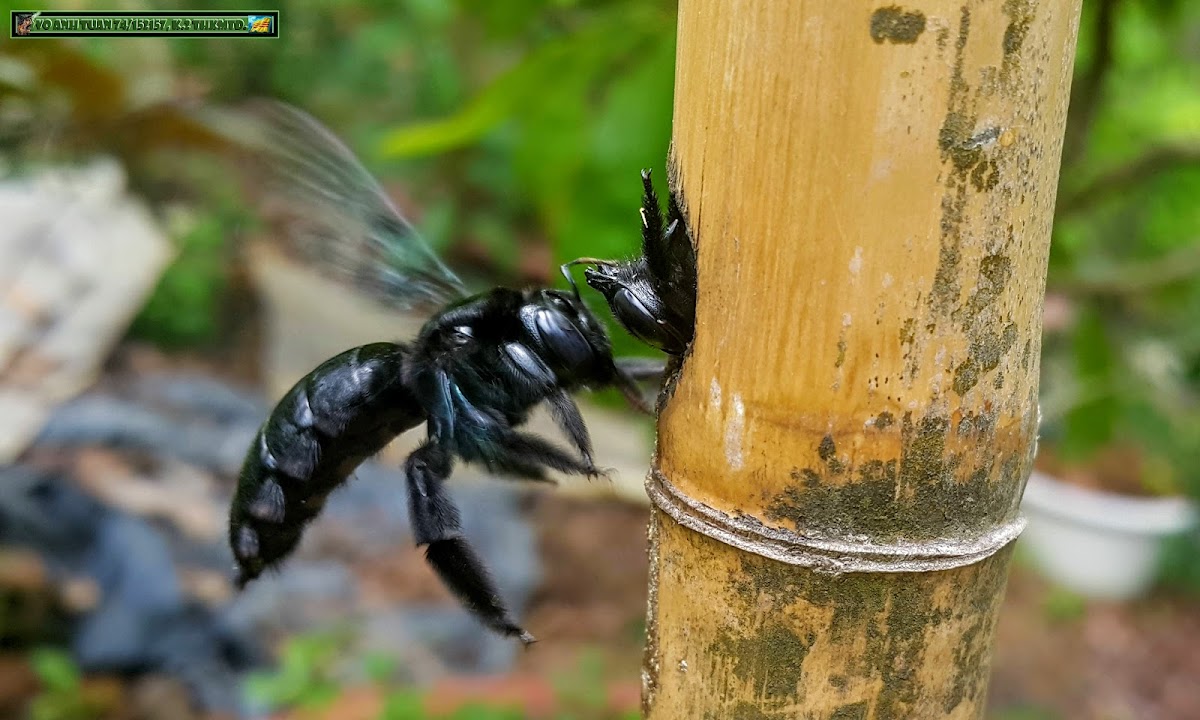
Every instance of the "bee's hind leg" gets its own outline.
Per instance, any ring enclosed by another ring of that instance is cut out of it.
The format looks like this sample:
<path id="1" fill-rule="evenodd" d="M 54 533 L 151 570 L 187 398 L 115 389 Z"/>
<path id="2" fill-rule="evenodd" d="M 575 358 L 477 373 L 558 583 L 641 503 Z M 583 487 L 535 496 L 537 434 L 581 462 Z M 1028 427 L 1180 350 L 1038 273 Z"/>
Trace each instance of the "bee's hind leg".
<path id="1" fill-rule="evenodd" d="M 441 579 L 466 607 L 490 628 L 506 636 L 516 637 L 528 646 L 536 639 L 513 620 L 486 566 L 465 538 L 458 509 L 444 491 L 444 482 L 449 477 L 453 463 L 449 452 L 435 440 L 429 440 L 410 455 L 404 463 L 409 496 L 410 520 L 417 546 L 426 545 L 426 559 Z"/>

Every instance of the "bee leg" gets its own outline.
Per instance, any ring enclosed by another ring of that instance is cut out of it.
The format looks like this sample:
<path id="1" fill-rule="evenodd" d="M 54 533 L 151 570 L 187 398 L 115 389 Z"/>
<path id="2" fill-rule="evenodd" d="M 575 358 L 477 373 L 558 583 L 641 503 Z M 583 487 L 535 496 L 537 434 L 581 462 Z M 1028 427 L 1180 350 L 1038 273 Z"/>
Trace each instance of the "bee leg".
<path id="1" fill-rule="evenodd" d="M 593 466 L 592 446 L 589 433 L 578 407 L 569 393 L 555 387 L 556 379 L 554 374 L 537 356 L 519 343 L 508 343 L 502 348 L 510 364 L 520 372 L 530 384 L 541 389 L 547 395 L 546 399 L 555 422 L 579 450 L 586 465 Z"/>
<path id="2" fill-rule="evenodd" d="M 638 381 L 653 380 L 660 383 L 666 373 L 666 364 L 664 360 L 640 357 L 623 357 L 615 359 L 615 364 L 618 370 L 633 380 Z"/>
<path id="3" fill-rule="evenodd" d="M 589 458 L 581 462 L 554 445 L 534 435 L 514 431 L 510 431 L 493 440 L 496 444 L 491 455 L 487 460 L 488 467 L 494 471 L 531 479 L 545 480 L 544 471 L 546 467 L 566 473 L 584 475 L 590 477 L 605 477 L 609 471 L 594 467 Z"/>
<path id="4" fill-rule="evenodd" d="M 441 579 L 467 609 L 477 616 L 488 627 L 505 636 L 516 637 L 528 646 L 536 639 L 513 621 L 487 568 L 463 535 L 459 511 L 442 488 L 452 469 L 452 456 L 435 440 L 425 443 L 408 457 L 405 463 L 411 522 L 416 544 L 426 546 L 426 559 Z"/>
<path id="5" fill-rule="evenodd" d="M 594 463 L 590 435 L 579 409 L 573 398 L 566 391 L 559 391 L 548 397 L 548 402 L 556 423 L 571 440 L 574 445 L 578 448 L 585 463 L 590 467 Z"/>
<path id="6" fill-rule="evenodd" d="M 636 380 L 636 376 L 622 368 L 621 364 L 617 362 L 614 366 L 612 380 L 614 385 L 619 389 L 630 404 L 636 409 L 648 415 L 654 415 L 654 408 L 644 395 Z"/>
<path id="7" fill-rule="evenodd" d="M 643 240 L 643 251 L 645 255 L 651 247 L 660 246 L 664 241 L 663 218 L 657 195 L 654 189 L 650 169 L 642 169 L 641 174 L 643 186 L 643 195 L 642 206 L 640 210 Z"/>
<path id="8" fill-rule="evenodd" d="M 695 248 L 679 197 L 673 190 L 669 197 L 665 231 L 662 225 L 658 199 L 655 194 L 648 170 L 643 170 L 642 175 L 644 189 L 643 208 L 643 251 L 647 278 L 664 311 L 657 319 L 668 326 L 670 334 L 680 346 L 686 346 L 694 335 L 695 312 L 697 289 L 697 265 Z M 648 222 L 647 215 L 653 215 L 653 222 Z"/>

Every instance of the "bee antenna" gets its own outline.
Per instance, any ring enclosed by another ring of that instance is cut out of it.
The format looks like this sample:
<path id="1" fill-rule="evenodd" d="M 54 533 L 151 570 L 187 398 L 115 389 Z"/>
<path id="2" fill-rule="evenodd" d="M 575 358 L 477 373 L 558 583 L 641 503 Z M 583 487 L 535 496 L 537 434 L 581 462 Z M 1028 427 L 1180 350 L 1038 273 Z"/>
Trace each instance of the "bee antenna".
<path id="1" fill-rule="evenodd" d="M 561 272 L 575 290 L 577 296 L 579 295 L 577 287 L 569 268 L 581 264 L 602 267 L 610 267 L 619 263 L 609 260 L 586 257 L 574 260 L 564 264 L 560 268 Z"/>
<path id="2" fill-rule="evenodd" d="M 579 263 L 581 261 L 574 261 L 562 264 L 560 267 L 560 271 L 567 280 L 573 291 L 576 299 L 581 299 L 580 293 L 575 280 L 570 270 L 572 266 Z"/>
<path id="3" fill-rule="evenodd" d="M 570 270 L 571 267 L 582 264 L 587 265 L 592 265 L 604 267 L 614 265 L 613 261 L 593 258 L 581 258 L 562 264 L 559 269 L 570 285 L 577 299 L 581 300 L 579 289 L 573 276 Z"/>

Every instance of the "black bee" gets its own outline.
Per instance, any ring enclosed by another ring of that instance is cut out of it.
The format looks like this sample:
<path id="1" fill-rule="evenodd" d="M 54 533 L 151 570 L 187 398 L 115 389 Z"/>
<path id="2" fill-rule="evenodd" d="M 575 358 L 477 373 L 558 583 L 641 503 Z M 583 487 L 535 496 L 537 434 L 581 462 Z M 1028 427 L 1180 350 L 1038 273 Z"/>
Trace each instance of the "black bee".
<path id="1" fill-rule="evenodd" d="M 594 465 L 588 431 L 570 392 L 583 388 L 617 387 L 637 406 L 648 411 L 635 381 L 661 377 L 662 363 L 615 359 L 604 327 L 573 291 L 495 289 L 469 297 L 460 280 L 439 261 L 346 146 L 313 118 L 289 106 L 273 103 L 229 125 L 230 115 L 212 117 L 259 164 L 270 168 L 307 222 L 291 233 L 296 248 L 318 265 L 399 308 L 431 303 L 440 307 L 411 342 L 377 343 L 351 349 L 323 363 L 300 381 L 280 401 L 258 433 L 245 459 L 230 513 L 229 538 L 236 561 L 239 588 L 291 555 L 306 525 L 318 516 L 329 493 L 344 483 L 357 466 L 402 433 L 425 422 L 427 439 L 404 461 L 411 521 L 417 545 L 426 547 L 426 559 L 463 604 L 492 629 L 530 644 L 534 638 L 513 620 L 483 562 L 465 540 L 458 512 L 443 488 L 456 459 L 481 464 L 498 475 L 544 482 L 547 468 L 593 477 L 605 474 Z M 518 430 L 534 407 L 545 402 L 578 453 L 578 457 L 536 436 Z M 670 297 L 671 286 L 654 281 L 649 294 L 635 283 L 636 298 Z M 665 336 L 677 340 L 691 334 L 669 326 Z M 646 221 L 644 236 L 655 235 Z M 664 259 L 656 256 L 656 273 Z"/>
<path id="2" fill-rule="evenodd" d="M 676 357 L 683 355 L 691 341 L 694 330 L 697 283 L 695 246 L 676 193 L 670 192 L 667 222 L 665 227 L 658 199 L 653 187 L 650 170 L 642 170 L 644 193 L 641 211 L 642 231 L 642 255 L 635 260 L 623 261 L 582 258 L 563 265 L 562 271 L 569 277 L 569 267 L 579 264 L 595 266 L 585 269 L 585 282 L 605 297 L 616 320 L 631 334 L 646 343 Z"/>

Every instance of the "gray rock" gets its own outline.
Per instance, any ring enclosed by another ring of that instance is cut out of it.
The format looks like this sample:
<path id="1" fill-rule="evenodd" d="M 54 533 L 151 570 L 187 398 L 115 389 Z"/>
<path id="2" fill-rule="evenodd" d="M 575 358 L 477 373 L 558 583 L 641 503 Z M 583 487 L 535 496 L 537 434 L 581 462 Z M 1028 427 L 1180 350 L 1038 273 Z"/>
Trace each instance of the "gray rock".
<path id="1" fill-rule="evenodd" d="M 173 457 L 198 466 L 228 475 L 236 474 L 261 420 L 242 420 L 236 423 L 222 424 L 206 420 L 177 420 L 132 401 L 94 393 L 57 407 L 35 440 L 36 445 L 63 446 L 96 445 L 121 450 L 134 450 Z"/>
<path id="2" fill-rule="evenodd" d="M 29 547 L 41 554 L 51 572 L 60 575 L 82 575 L 93 579 L 99 590 L 98 604 L 79 618 L 71 643 L 75 661 L 86 671 L 125 673 L 170 673 L 185 683 L 205 710 L 221 712 L 242 712 L 239 679 L 261 654 L 250 637 L 232 634 L 213 612 L 185 599 L 165 539 L 149 524 L 101 504 L 59 476 L 19 466 L 0 468 L 0 542 Z"/>

